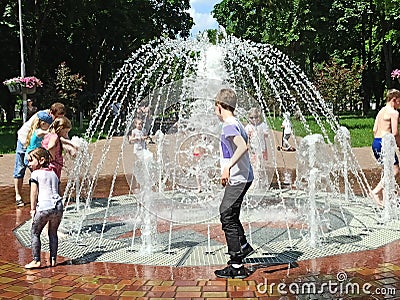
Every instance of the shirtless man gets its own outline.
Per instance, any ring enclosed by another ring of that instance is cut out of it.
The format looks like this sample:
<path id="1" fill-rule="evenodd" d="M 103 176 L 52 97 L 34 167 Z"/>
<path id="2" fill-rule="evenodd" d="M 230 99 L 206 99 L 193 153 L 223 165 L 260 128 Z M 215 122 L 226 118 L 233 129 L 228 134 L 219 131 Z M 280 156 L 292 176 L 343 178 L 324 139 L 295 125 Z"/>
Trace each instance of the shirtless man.
<path id="1" fill-rule="evenodd" d="M 385 107 L 380 110 L 376 117 L 373 130 L 374 136 L 374 140 L 372 144 L 372 149 L 375 157 L 380 163 L 382 160 L 381 154 L 382 146 L 382 139 L 385 134 L 389 133 L 394 135 L 396 142 L 397 147 L 400 147 L 400 137 L 398 129 L 399 119 L 399 114 L 398 109 L 400 106 L 400 90 L 392 89 L 387 92 L 386 99 L 387 102 Z M 378 205 L 383 206 L 383 183 L 380 181 L 376 187 L 371 191 L 371 197 L 376 201 Z M 399 161 L 397 155 L 395 155 L 394 172 L 395 178 L 399 173 Z"/>

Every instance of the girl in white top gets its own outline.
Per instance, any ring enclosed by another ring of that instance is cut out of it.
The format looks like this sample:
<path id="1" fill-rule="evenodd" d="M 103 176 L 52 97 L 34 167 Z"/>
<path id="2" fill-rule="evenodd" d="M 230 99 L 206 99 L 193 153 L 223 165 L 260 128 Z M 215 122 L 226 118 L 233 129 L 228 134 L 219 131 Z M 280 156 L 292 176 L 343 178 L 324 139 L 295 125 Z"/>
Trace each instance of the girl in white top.
<path id="1" fill-rule="evenodd" d="M 291 120 L 290 122 L 290 113 L 288 112 L 286 112 L 283 114 L 284 118 L 281 127 L 283 129 L 282 144 L 281 150 L 279 146 L 278 149 L 278 150 L 291 151 L 295 151 L 295 149 L 289 142 L 289 140 L 293 132 Z"/>
<path id="2" fill-rule="evenodd" d="M 249 111 L 249 122 L 245 128 L 249 138 L 249 150 L 251 161 L 252 167 L 253 165 L 255 179 L 253 183 L 253 188 L 259 188 L 265 184 L 266 180 L 266 175 L 265 171 L 268 158 L 268 153 L 267 149 L 268 141 L 268 125 L 263 121 L 261 113 L 257 108 L 251 108 Z"/>
<path id="3" fill-rule="evenodd" d="M 267 146 L 268 130 L 268 126 L 264 121 L 263 123 L 262 117 L 260 111 L 256 108 L 251 108 L 249 111 L 249 122 L 245 128 L 247 133 L 249 137 L 250 147 L 250 151 L 252 155 L 260 154 L 264 160 L 268 160 Z"/>
<path id="4" fill-rule="evenodd" d="M 28 153 L 28 161 L 29 167 L 33 170 L 30 179 L 31 192 L 30 190 L 31 209 L 30 214 L 33 219 L 31 233 L 31 244 L 33 261 L 24 266 L 28 269 L 39 268 L 41 264 L 40 256 L 41 252 L 41 245 L 40 236 L 43 229 L 48 222 L 48 230 L 50 254 L 50 266 L 55 266 L 58 248 L 58 236 L 57 232 L 63 215 L 63 209 L 62 198 L 59 193 L 59 179 L 55 172 L 49 169 L 50 157 L 50 152 L 41 146 Z"/>
<path id="5" fill-rule="evenodd" d="M 135 128 L 133 129 L 129 138 L 129 143 L 133 143 L 134 145 L 134 151 L 133 151 L 135 154 L 142 150 L 146 149 L 146 142 L 147 136 L 144 134 L 143 129 L 143 121 L 137 118 L 134 120 L 134 124 Z"/>

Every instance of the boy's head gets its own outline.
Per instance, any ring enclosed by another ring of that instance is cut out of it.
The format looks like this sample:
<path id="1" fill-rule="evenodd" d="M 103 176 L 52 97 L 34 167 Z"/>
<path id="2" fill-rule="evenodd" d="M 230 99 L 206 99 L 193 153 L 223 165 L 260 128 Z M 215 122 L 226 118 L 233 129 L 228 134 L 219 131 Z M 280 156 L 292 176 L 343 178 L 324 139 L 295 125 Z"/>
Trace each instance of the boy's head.
<path id="1" fill-rule="evenodd" d="M 57 102 L 55 103 L 53 103 L 50 108 L 50 113 L 53 117 L 53 119 L 60 117 L 65 115 L 65 108 L 64 104 Z"/>
<path id="2" fill-rule="evenodd" d="M 388 90 L 388 91 L 386 95 L 386 101 L 389 102 L 394 98 L 400 99 L 400 91 L 396 89 L 392 89 Z"/>
<path id="3" fill-rule="evenodd" d="M 236 107 L 237 103 L 237 98 L 236 94 L 233 90 L 228 88 L 225 88 L 220 90 L 216 96 L 215 103 L 216 106 L 219 105 L 224 109 L 225 109 L 233 113 Z"/>

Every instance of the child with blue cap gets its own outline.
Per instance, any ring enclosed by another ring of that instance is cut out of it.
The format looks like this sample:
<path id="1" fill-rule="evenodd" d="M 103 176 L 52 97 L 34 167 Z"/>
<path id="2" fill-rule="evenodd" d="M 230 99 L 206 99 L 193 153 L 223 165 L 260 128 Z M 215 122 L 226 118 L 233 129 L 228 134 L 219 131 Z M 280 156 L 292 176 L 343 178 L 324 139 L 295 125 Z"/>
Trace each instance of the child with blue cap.
<path id="1" fill-rule="evenodd" d="M 27 137 L 25 145 L 26 149 L 26 154 L 33 150 L 41 146 L 44 137 L 48 132 L 49 126 L 53 123 L 53 119 L 48 112 L 44 111 L 39 111 L 37 114 L 37 118 L 33 121 L 29 131 Z M 24 158 L 25 165 L 28 165 L 27 157 Z"/>
<path id="2" fill-rule="evenodd" d="M 33 122 L 38 119 L 37 114 L 39 113 L 36 113 L 27 121 L 21 126 L 17 132 L 17 138 L 15 154 L 15 164 L 13 174 L 14 179 L 15 195 L 16 205 L 19 207 L 24 206 L 24 202 L 21 195 L 23 185 L 23 181 L 25 174 L 26 167 L 25 160 L 26 146 L 27 136 L 31 128 Z M 57 117 L 65 115 L 65 106 L 61 103 L 57 102 L 52 104 L 49 110 L 45 110 L 53 119 Z"/>

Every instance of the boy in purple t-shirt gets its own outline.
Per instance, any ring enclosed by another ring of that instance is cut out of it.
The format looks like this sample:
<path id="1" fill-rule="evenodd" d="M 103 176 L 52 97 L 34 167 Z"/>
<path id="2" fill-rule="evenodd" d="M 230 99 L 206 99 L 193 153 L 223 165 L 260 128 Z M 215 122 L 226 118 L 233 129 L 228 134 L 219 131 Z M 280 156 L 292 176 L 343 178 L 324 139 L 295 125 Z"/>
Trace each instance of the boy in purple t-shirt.
<path id="1" fill-rule="evenodd" d="M 223 198 L 220 207 L 220 217 L 228 248 L 229 259 L 228 266 L 223 269 L 214 271 L 217 277 L 226 278 L 244 278 L 249 275 L 249 271 L 243 266 L 243 259 L 255 251 L 247 241 L 244 230 L 239 218 L 243 199 L 252 182 L 254 177 L 247 146 L 248 142 L 248 137 L 242 124 L 234 116 L 234 112 L 237 102 L 237 97 L 235 92 L 231 89 L 221 89 L 216 97 L 215 106 L 215 112 L 218 117 L 223 123 L 220 141 L 221 142 L 220 149 L 221 156 L 220 160 L 222 173 L 221 178 L 221 182 L 225 189 Z"/>

